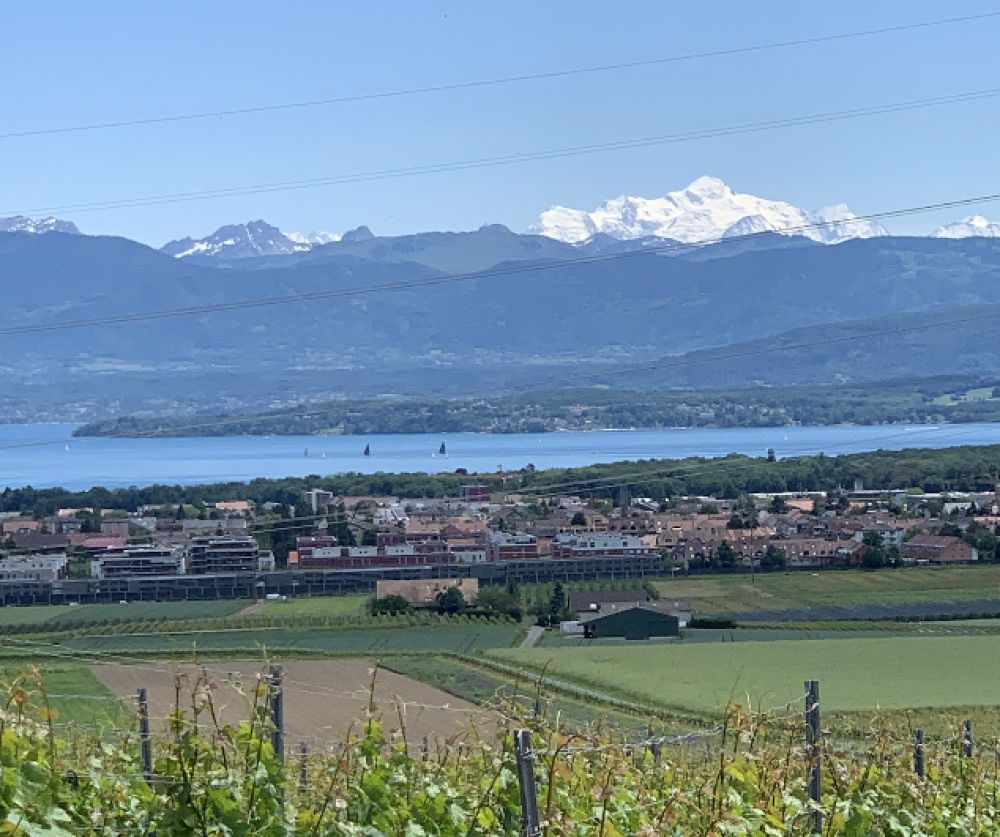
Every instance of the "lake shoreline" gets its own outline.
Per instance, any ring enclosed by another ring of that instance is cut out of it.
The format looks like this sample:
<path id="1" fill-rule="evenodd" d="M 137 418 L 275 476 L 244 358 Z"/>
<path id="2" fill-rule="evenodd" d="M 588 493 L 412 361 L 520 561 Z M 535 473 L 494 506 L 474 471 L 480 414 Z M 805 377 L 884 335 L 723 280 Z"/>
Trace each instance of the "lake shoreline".
<path id="1" fill-rule="evenodd" d="M 541 433 L 479 433 L 291 436 L 127 437 L 73 437 L 77 424 L 0 425 L 0 487 L 63 487 L 72 490 L 168 484 L 185 485 L 355 473 L 466 474 L 493 474 L 529 468 L 570 468 L 624 461 L 718 458 L 731 454 L 766 457 L 770 449 L 778 459 L 823 454 L 830 456 L 871 451 L 1000 444 L 1000 422 L 996 423 L 799 426 L 717 429 L 596 430 Z"/>

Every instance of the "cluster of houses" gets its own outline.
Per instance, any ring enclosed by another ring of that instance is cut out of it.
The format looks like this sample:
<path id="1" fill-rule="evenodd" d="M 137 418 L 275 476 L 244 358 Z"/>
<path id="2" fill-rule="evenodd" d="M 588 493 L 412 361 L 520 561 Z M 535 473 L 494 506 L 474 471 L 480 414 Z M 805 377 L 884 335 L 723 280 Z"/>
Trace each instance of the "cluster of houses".
<path id="1" fill-rule="evenodd" d="M 485 485 L 466 485 L 456 498 L 345 497 L 319 490 L 308 491 L 295 520 L 296 544 L 278 555 L 285 572 L 352 571 L 480 565 L 505 566 L 578 562 L 589 566 L 630 567 L 670 570 L 709 570 L 722 549 L 736 566 L 768 566 L 769 556 L 781 555 L 781 567 L 808 568 L 861 565 L 876 533 L 882 546 L 896 550 L 903 563 L 953 564 L 984 559 L 962 534 L 972 526 L 1000 532 L 1000 492 L 962 496 L 900 495 L 889 497 L 859 488 L 842 494 L 834 504 L 824 496 L 760 495 L 737 502 L 708 497 L 684 498 L 665 504 L 646 498 L 627 498 L 619 507 L 574 496 L 540 498 L 507 494 L 499 501 Z M 66 508 L 41 520 L 16 513 L 0 514 L 5 557 L 0 558 L 0 580 L 54 581 L 71 576 L 98 579 L 270 572 L 277 563 L 264 538 L 280 523 L 272 504 L 258 509 L 250 501 L 219 502 L 196 519 L 188 519 L 173 507 L 147 507 L 133 513 Z"/>
<path id="2" fill-rule="evenodd" d="M 936 564 L 969 563 L 985 558 L 959 535 L 971 526 L 983 526 L 1000 532 L 1000 492 L 946 497 L 901 494 L 891 497 L 859 488 L 844 493 L 839 503 L 826 508 L 827 496 L 759 495 L 751 498 L 752 515 L 734 501 L 708 497 L 686 498 L 667 505 L 645 498 L 630 498 L 626 506 L 614 508 L 573 496 L 547 498 L 542 504 L 530 496 L 508 495 L 498 504 L 480 493 L 465 492 L 459 499 L 405 500 L 389 497 L 313 497 L 312 510 L 317 514 L 334 505 L 351 521 L 360 537 L 367 532 L 370 546 L 345 546 L 330 537 L 303 537 L 289 559 L 289 567 L 334 569 L 539 560 L 661 556 L 671 567 L 684 570 L 709 569 L 722 544 L 728 544 L 742 566 L 765 566 L 768 553 L 781 555 L 782 566 L 794 568 L 848 567 L 861 565 L 873 532 L 885 548 L 894 548 L 903 562 Z M 953 534 L 939 534 L 946 525 Z"/>
<path id="3" fill-rule="evenodd" d="M 41 520 L 14 513 L 0 513 L 0 529 L 6 554 L 0 561 L 0 581 L 55 581 L 67 578 L 73 565 L 79 568 L 74 574 L 100 579 L 234 572 L 261 572 L 275 569 L 274 555 L 268 550 L 261 549 L 256 539 L 250 535 L 251 503 L 243 501 L 216 504 L 214 519 L 177 519 L 176 508 L 146 508 L 135 514 L 115 513 L 98 515 L 93 509 L 63 509 Z"/>

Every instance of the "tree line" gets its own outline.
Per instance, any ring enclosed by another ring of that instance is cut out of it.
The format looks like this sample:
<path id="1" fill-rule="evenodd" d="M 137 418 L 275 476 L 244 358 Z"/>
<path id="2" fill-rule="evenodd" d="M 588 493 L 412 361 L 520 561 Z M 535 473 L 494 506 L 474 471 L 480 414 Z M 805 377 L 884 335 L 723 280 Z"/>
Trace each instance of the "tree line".
<path id="1" fill-rule="evenodd" d="M 259 505 L 271 503 L 302 508 L 304 491 L 315 488 L 346 496 L 394 496 L 402 498 L 457 497 L 460 486 L 471 481 L 489 484 L 499 496 L 510 492 L 530 499 L 553 494 L 575 494 L 616 501 L 623 496 L 646 496 L 662 500 L 680 496 L 711 496 L 734 499 L 745 493 L 782 492 L 833 492 L 862 480 L 866 488 L 885 491 L 910 490 L 918 492 L 991 491 L 1000 480 L 1000 445 L 855 453 L 831 457 L 824 454 L 776 459 L 733 454 L 722 457 L 624 461 L 573 468 L 536 469 L 530 465 L 518 471 L 470 475 L 462 471 L 448 474 L 400 473 L 317 475 L 185 486 L 168 485 L 75 491 L 58 488 L 6 488 L 0 495 L 0 511 L 14 511 L 44 516 L 66 507 L 137 510 L 146 505 L 170 506 L 172 514 L 179 504 L 200 506 L 226 500 L 248 499 Z"/>

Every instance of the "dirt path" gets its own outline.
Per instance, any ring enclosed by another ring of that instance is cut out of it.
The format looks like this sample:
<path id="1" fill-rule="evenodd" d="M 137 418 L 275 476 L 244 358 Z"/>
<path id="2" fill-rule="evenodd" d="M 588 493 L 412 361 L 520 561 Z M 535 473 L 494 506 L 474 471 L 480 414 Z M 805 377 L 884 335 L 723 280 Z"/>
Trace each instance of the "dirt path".
<path id="1" fill-rule="evenodd" d="M 541 639 L 544 634 L 544 628 L 536 625 L 528 628 L 527 634 L 521 644 L 521 648 L 530 648 L 537 644 Z"/>
<path id="2" fill-rule="evenodd" d="M 267 609 L 269 603 L 265 600 L 258 600 L 240 610 L 237 615 L 242 617 L 245 616 L 249 616 L 258 614 Z"/>
<path id="3" fill-rule="evenodd" d="M 350 730 L 358 731 L 365 722 L 373 667 L 371 660 L 353 659 L 280 661 L 284 670 L 284 709 L 287 747 L 297 747 L 299 741 L 330 742 L 343 741 Z M 400 729 L 400 700 L 408 740 L 413 744 L 426 736 L 431 740 L 457 740 L 477 734 L 491 737 L 495 729 L 495 716 L 479 707 L 427 685 L 381 668 L 375 682 L 375 710 L 386 732 Z M 193 666 L 172 667 L 165 663 L 161 668 L 148 665 L 103 664 L 91 667 L 96 677 L 114 694 L 131 699 L 139 687 L 147 688 L 150 714 L 154 732 L 162 731 L 168 714 L 174 710 L 177 676 L 181 676 L 181 703 L 190 715 L 191 692 L 200 670 Z M 235 724 L 250 717 L 254 685 L 262 667 L 256 662 L 226 661 L 206 664 L 211 696 L 222 724 Z"/>

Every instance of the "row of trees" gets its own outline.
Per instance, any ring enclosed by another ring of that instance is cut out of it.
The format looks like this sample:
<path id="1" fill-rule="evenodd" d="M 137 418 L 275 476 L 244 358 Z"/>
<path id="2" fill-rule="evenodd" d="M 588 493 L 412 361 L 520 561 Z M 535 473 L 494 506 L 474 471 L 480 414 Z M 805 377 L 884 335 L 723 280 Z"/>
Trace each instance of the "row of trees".
<path id="1" fill-rule="evenodd" d="M 496 487 L 541 492 L 582 493 L 597 499 L 613 499 L 623 487 L 633 496 L 663 498 L 697 495 L 735 499 L 742 494 L 761 492 L 834 492 L 860 478 L 869 488 L 885 490 L 916 489 L 931 492 L 961 491 L 991 489 L 1000 473 L 1000 445 L 872 452 L 831 457 L 822 455 L 774 460 L 733 454 L 717 459 L 650 460 L 599 464 L 580 468 L 526 469 L 505 475 L 478 475 L 477 479 L 494 483 Z M 316 487 L 343 495 L 390 495 L 404 497 L 457 496 L 459 486 L 468 480 L 468 474 L 347 474 L 222 483 L 195 486 L 163 485 L 117 489 L 96 488 L 77 492 L 62 489 L 8 488 L 0 494 L 0 511 L 15 511 L 47 516 L 64 507 L 91 507 L 135 510 L 145 505 L 202 505 L 223 500 L 247 499 L 257 503 L 301 504 L 304 491 Z"/>
<path id="2" fill-rule="evenodd" d="M 468 603 L 459 587 L 451 587 L 438 593 L 433 603 L 424 609 L 432 610 L 442 615 L 454 615 L 464 613 L 471 613 L 493 616 L 504 616 L 520 621 L 523 617 L 520 588 L 514 582 L 510 582 L 505 586 L 495 586 L 485 587 L 480 590 L 474 603 Z M 368 602 L 368 612 L 372 615 L 390 614 L 395 615 L 413 612 L 416 608 L 404 597 L 395 593 L 383 597 L 373 598 Z"/>

